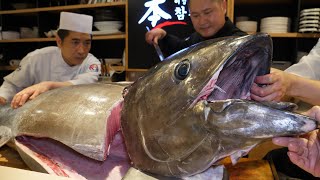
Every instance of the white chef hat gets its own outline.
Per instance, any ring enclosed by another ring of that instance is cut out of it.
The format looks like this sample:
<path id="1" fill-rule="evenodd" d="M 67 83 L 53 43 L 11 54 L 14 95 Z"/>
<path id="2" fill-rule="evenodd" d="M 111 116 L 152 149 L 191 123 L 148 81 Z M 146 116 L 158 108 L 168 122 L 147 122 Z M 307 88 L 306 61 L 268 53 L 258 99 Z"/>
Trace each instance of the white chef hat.
<path id="1" fill-rule="evenodd" d="M 80 14 L 67 12 L 61 12 L 60 15 L 60 20 L 59 29 L 63 29 L 78 32 L 92 34 L 92 27 L 93 17 L 89 15 Z"/>

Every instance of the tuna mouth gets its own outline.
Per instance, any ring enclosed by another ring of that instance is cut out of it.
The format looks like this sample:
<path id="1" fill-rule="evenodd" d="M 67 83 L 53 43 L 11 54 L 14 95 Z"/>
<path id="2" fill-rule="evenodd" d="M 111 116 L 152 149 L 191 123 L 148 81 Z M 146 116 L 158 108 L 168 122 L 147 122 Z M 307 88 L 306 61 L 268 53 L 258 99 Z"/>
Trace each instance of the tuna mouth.
<path id="1" fill-rule="evenodd" d="M 270 67 L 269 58 L 270 60 L 270 52 L 268 48 L 263 48 L 258 46 L 253 43 L 249 43 L 251 44 L 243 48 L 234 54 L 221 66 L 217 72 L 215 72 L 209 81 L 199 94 L 195 102 L 197 102 L 201 100 L 205 100 L 209 102 L 212 102 L 216 100 L 235 99 L 250 99 L 250 90 L 252 86 L 257 75 L 261 75 L 269 73 Z"/>

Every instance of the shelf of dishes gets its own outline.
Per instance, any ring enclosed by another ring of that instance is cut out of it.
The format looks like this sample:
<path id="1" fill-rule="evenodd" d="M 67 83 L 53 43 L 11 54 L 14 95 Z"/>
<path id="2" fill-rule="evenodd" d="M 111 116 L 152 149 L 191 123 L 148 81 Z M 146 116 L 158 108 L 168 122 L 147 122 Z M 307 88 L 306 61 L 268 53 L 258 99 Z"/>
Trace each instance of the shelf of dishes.
<path id="1" fill-rule="evenodd" d="M 64 11 L 76 9 L 94 8 L 112 6 L 125 6 L 126 4 L 126 2 L 104 2 L 106 3 L 88 4 L 82 4 L 72 5 L 60 6 L 50 7 L 32 8 L 27 9 L 9 10 L 2 10 L 0 11 L 0 15 L 3 14 L 11 14 L 30 13 L 38 12 L 57 11 Z"/>
<path id="2" fill-rule="evenodd" d="M 0 43 L 9 43 L 26 42 L 44 42 L 55 41 L 55 38 L 26 38 L 22 39 L 16 39 L 4 40 L 0 40 Z M 119 34 L 101 35 L 93 35 L 93 40 L 102 40 L 119 39 L 125 39 L 126 37 L 125 33 L 119 33 Z"/>
<path id="3" fill-rule="evenodd" d="M 291 28 L 292 24 L 292 18 L 288 17 L 277 16 L 271 17 L 265 17 L 257 21 L 255 20 L 250 20 L 251 18 L 247 16 L 240 16 L 236 17 L 236 26 L 243 31 L 248 32 L 256 32 L 258 31 L 271 34 L 273 33 L 277 34 L 282 33 L 298 32 L 300 37 L 319 37 L 313 34 L 320 34 L 320 8 L 307 8 L 309 9 L 304 9 L 300 11 L 299 21 L 297 24 L 299 29 Z M 298 35 L 293 35 L 293 37 L 297 37 Z M 307 35 L 311 33 L 313 35 Z"/>

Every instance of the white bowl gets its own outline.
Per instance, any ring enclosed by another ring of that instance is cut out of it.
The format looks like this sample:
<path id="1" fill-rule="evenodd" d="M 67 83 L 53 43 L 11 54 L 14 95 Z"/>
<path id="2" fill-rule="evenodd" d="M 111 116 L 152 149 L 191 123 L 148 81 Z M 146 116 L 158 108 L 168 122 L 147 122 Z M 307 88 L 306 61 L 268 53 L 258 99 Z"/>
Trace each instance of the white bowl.
<path id="1" fill-rule="evenodd" d="M 241 21 L 236 23 L 236 27 L 237 27 L 243 31 L 248 32 L 256 32 L 257 30 L 257 22 L 255 21 Z"/>
<path id="2" fill-rule="evenodd" d="M 239 16 L 237 17 L 236 18 L 236 22 L 247 21 L 249 20 L 249 17 L 245 16 Z"/>
<path id="3" fill-rule="evenodd" d="M 15 31 L 2 31 L 2 39 L 10 40 L 15 39 L 20 39 L 20 33 Z"/>
<path id="4" fill-rule="evenodd" d="M 47 32 L 44 32 L 44 33 L 48 38 L 57 36 L 57 30 L 51 30 Z"/>
<path id="5" fill-rule="evenodd" d="M 107 25 L 96 25 L 98 24 L 94 25 L 97 29 L 101 31 L 110 30 L 118 30 L 123 26 L 121 24 Z"/>
<path id="6" fill-rule="evenodd" d="M 282 17 L 281 16 L 277 17 L 266 17 L 261 19 L 261 22 L 265 22 L 263 21 L 268 22 L 278 21 L 281 22 L 286 22 L 290 21 L 290 18 L 286 17 Z"/>
<path id="7" fill-rule="evenodd" d="M 105 58 L 105 60 L 104 58 L 105 64 L 116 64 L 121 62 L 123 60 L 120 58 Z"/>
<path id="8" fill-rule="evenodd" d="M 30 3 L 13 3 L 12 6 L 16 9 L 25 9 L 34 7 L 34 5 Z"/>

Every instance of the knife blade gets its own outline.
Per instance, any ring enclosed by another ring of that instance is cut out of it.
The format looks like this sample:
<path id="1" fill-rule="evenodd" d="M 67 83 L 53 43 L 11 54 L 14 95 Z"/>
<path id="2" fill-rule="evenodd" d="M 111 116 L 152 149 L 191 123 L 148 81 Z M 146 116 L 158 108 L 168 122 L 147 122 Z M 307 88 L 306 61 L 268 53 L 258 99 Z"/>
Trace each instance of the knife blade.
<path id="1" fill-rule="evenodd" d="M 160 61 L 163 61 L 164 60 L 164 56 L 158 44 L 154 43 L 153 44 L 153 45 L 159 57 Z M 146 26 L 147 31 L 149 32 L 150 30 L 148 26 Z"/>

